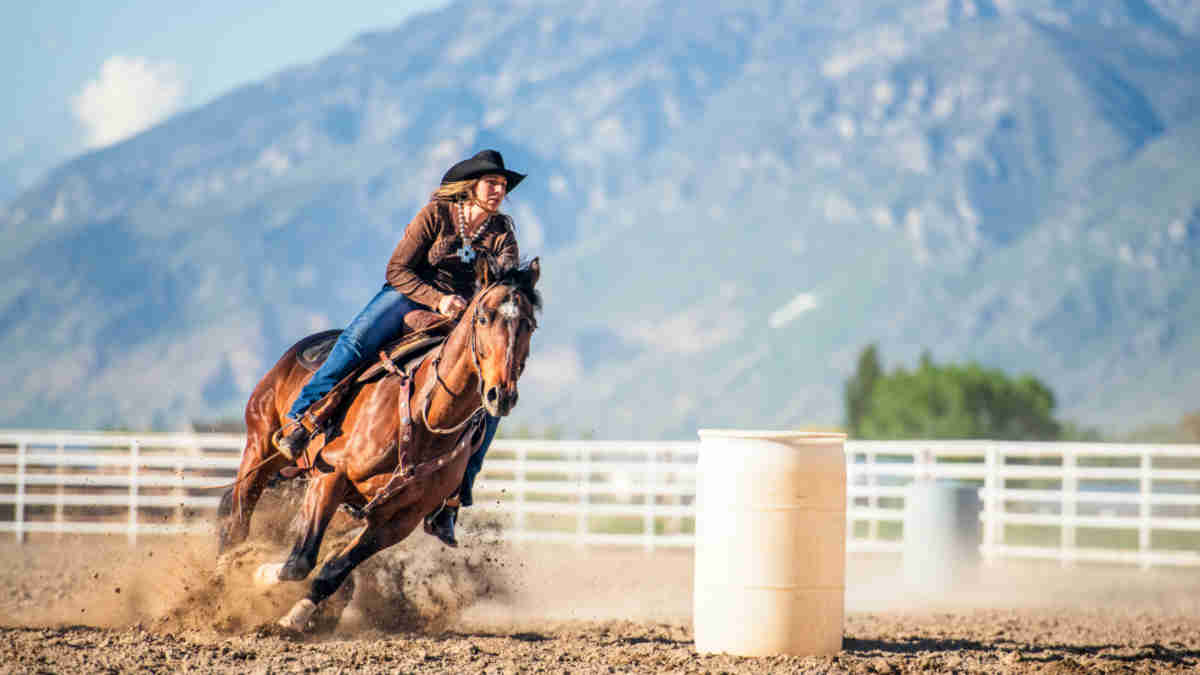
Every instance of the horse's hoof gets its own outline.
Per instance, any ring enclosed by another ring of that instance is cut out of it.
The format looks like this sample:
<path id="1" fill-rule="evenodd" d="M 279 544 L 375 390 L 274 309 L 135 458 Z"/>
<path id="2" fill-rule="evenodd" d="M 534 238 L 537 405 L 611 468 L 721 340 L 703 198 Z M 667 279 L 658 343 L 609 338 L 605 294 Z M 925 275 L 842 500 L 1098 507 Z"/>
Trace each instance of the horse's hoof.
<path id="1" fill-rule="evenodd" d="M 231 556 L 227 554 L 220 554 L 217 558 L 214 570 L 215 577 L 224 578 L 228 576 L 232 563 Z"/>
<path id="2" fill-rule="evenodd" d="M 358 628 L 364 626 L 367 620 L 366 614 L 360 609 L 354 606 L 349 606 L 343 610 L 337 624 L 339 628 Z"/>
<path id="3" fill-rule="evenodd" d="M 262 564 L 256 571 L 254 575 L 255 584 L 261 587 L 273 586 L 281 582 L 280 573 L 284 565 L 283 563 L 276 563 L 274 564 Z"/>
<path id="4" fill-rule="evenodd" d="M 301 598 L 285 616 L 278 621 L 278 625 L 286 629 L 298 632 L 302 632 L 306 629 L 309 622 L 316 609 L 316 604 L 311 600 L 307 598 Z"/>

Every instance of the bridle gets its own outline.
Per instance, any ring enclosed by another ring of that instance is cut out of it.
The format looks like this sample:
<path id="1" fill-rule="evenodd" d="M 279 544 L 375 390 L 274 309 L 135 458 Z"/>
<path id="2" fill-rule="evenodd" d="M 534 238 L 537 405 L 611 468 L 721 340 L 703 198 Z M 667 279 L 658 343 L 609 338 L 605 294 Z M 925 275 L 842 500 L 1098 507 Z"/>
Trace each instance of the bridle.
<path id="1" fill-rule="evenodd" d="M 437 428 L 430 423 L 428 413 L 435 383 L 440 386 L 453 397 L 461 396 L 461 392 L 454 392 L 440 375 L 439 368 L 444 342 L 438 349 L 432 360 L 434 382 L 425 387 L 424 401 L 420 409 L 426 427 L 430 432 L 441 435 L 458 432 L 467 426 L 483 408 L 483 401 L 485 396 L 481 362 L 477 341 L 477 331 L 484 297 L 493 289 L 502 284 L 494 282 L 477 293 L 472 315 L 469 341 L 473 367 L 478 380 L 478 393 L 480 404 L 460 423 L 450 428 Z M 507 358 L 511 360 L 515 347 L 517 330 L 511 330 L 509 337 L 509 346 Z"/>

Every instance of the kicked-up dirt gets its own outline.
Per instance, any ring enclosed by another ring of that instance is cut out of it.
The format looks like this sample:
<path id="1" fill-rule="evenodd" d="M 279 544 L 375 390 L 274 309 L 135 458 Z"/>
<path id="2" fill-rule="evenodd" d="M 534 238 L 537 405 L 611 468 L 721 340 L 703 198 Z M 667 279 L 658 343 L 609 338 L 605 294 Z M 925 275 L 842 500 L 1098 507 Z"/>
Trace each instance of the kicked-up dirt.
<path id="1" fill-rule="evenodd" d="M 1194 570 L 1139 570 L 1131 568 L 1016 564 L 985 568 L 964 587 L 932 591 L 907 585 L 894 557 L 855 557 L 848 560 L 844 649 L 836 656 L 747 658 L 696 653 L 691 639 L 691 552 L 623 550 L 542 545 L 510 546 L 493 526 L 465 530 L 462 549 L 448 550 L 420 532 L 361 566 L 341 617 L 328 616 L 314 631 L 301 636 L 279 630 L 273 623 L 307 588 L 307 583 L 284 584 L 264 593 L 248 581 L 259 562 L 282 560 L 286 536 L 261 536 L 238 552 L 224 577 L 213 574 L 214 549 L 209 539 L 161 538 L 130 545 L 122 538 L 48 536 L 0 543 L 0 672 L 175 671 L 225 673 L 348 671 L 436 673 L 781 672 L 1058 672 L 1200 672 L 1200 575 Z"/>

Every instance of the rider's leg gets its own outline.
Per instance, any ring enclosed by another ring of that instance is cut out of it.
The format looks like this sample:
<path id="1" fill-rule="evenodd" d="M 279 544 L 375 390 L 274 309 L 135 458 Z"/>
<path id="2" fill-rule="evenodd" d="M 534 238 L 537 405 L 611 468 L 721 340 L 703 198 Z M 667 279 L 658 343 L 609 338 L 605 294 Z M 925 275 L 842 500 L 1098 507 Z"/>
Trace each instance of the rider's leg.
<path id="1" fill-rule="evenodd" d="M 447 545 L 453 547 L 458 546 L 454 531 L 460 506 L 471 506 L 473 502 L 473 484 L 482 467 L 483 460 L 498 428 L 500 418 L 485 414 L 484 436 L 480 446 L 470 457 L 458 493 L 446 501 L 442 508 L 427 516 L 425 531 L 437 537 Z"/>
<path id="2" fill-rule="evenodd" d="M 470 456 L 458 494 L 462 506 L 473 506 L 473 496 L 472 491 L 475 480 L 481 469 L 484 458 L 494 438 L 501 418 L 485 414 L 484 419 L 485 424 L 484 435 L 480 447 Z"/>
<path id="3" fill-rule="evenodd" d="M 290 420 L 299 421 L 304 412 L 364 359 L 370 357 L 390 339 L 400 334 L 404 326 L 403 318 L 409 311 L 425 308 L 397 291 L 386 283 L 380 290 L 339 336 L 325 361 L 302 389 L 287 415 Z M 294 458 L 307 444 L 309 434 L 302 425 L 297 424 L 279 441 L 280 450 Z"/>

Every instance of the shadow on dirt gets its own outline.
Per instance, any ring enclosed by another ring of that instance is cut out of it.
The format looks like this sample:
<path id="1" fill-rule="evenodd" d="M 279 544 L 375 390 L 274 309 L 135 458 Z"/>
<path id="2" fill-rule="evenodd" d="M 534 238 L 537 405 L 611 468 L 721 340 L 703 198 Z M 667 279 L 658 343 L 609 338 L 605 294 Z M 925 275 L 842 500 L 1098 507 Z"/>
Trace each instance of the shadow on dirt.
<path id="1" fill-rule="evenodd" d="M 1019 651 L 1023 661 L 1055 662 L 1063 659 L 1065 655 L 1096 658 L 1127 663 L 1147 661 L 1177 665 L 1191 664 L 1194 659 L 1200 658 L 1200 650 L 1184 649 L 1174 649 L 1157 644 L 1150 644 L 1133 647 L 1128 645 L 1108 644 L 1087 645 L 1051 644 L 1035 645 L 1012 640 L 1003 639 L 987 642 L 959 639 L 917 638 L 898 640 L 872 640 L 846 637 L 843 642 L 843 651 L 866 656 L 906 655 L 974 652 L 991 655 Z"/>

